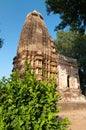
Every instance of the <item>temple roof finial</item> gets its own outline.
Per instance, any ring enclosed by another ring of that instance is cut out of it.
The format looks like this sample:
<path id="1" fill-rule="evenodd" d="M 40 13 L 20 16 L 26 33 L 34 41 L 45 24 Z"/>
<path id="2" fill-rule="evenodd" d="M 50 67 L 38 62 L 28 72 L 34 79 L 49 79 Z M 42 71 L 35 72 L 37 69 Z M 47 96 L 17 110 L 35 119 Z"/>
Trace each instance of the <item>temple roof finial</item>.
<path id="1" fill-rule="evenodd" d="M 42 19 L 43 19 L 43 15 L 42 17 L 41 13 L 39 13 L 35 8 L 32 12 L 27 15 L 27 17 L 31 15 L 34 15 L 40 17 Z"/>
<path id="2" fill-rule="evenodd" d="M 35 8 L 33 12 L 38 13 L 38 12 Z"/>

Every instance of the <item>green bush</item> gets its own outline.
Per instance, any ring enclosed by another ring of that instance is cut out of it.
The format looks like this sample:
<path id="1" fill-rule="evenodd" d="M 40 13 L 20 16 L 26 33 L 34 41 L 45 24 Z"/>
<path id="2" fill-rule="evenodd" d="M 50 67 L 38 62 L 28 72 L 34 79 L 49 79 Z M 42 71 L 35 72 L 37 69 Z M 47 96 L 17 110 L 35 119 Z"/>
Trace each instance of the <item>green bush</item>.
<path id="1" fill-rule="evenodd" d="M 59 108 L 56 108 L 56 106 L 55 102 L 59 100 L 59 92 L 55 92 L 56 90 L 56 86 L 53 79 L 51 82 L 52 83 L 50 83 L 46 81 L 38 81 L 36 80 L 36 76 L 35 74 L 31 74 L 30 70 L 27 66 L 26 71 L 24 77 L 21 79 L 19 76 L 18 72 L 14 72 L 10 77 L 9 79 L 2 78 L 4 79 L 0 80 L 0 130 L 66 130 L 66 127 L 69 122 L 67 119 L 59 120 L 56 115 L 57 115 L 58 111 Z"/>

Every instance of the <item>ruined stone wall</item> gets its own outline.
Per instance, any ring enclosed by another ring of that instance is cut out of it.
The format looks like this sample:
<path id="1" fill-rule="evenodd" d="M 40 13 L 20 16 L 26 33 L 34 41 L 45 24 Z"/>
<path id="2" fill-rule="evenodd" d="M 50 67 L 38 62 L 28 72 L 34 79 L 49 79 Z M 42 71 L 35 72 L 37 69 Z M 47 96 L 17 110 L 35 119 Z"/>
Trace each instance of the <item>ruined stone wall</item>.
<path id="1" fill-rule="evenodd" d="M 57 56 L 58 68 L 57 67 L 58 71 L 58 78 L 59 88 L 62 89 L 68 88 L 68 87 L 72 89 L 75 88 L 73 89 L 78 89 L 80 86 L 79 81 L 78 70 L 77 63 L 76 59 L 71 58 L 63 56 L 63 55 L 58 54 Z"/>
<path id="2" fill-rule="evenodd" d="M 76 102 L 85 102 L 85 98 L 81 93 L 79 79 L 78 71 L 77 60 L 72 58 L 66 57 L 62 55 L 58 54 L 57 57 L 57 65 L 58 63 L 57 68 L 57 81 L 58 87 L 60 91 L 61 99 L 60 103 L 63 102 L 61 103 Z"/>

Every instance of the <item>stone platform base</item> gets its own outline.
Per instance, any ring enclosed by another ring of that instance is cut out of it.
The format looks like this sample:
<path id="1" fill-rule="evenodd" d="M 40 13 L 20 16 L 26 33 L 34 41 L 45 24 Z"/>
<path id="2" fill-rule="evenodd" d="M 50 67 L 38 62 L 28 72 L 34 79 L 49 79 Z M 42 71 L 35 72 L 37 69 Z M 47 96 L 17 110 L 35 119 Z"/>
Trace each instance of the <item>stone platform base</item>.
<path id="1" fill-rule="evenodd" d="M 61 111 L 65 111 L 76 110 L 81 110 L 85 109 L 86 111 L 86 97 L 83 95 L 82 94 L 80 90 L 80 89 L 66 88 L 67 89 L 62 89 L 58 90 L 60 91 L 60 97 L 61 101 L 60 99 L 58 103 L 57 101 L 57 106 L 61 106 Z"/>
<path id="2" fill-rule="evenodd" d="M 61 111 L 65 111 L 78 110 L 86 110 L 86 102 L 74 102 L 60 103 L 61 102 L 57 103 L 57 106 L 61 106 Z"/>
<path id="3" fill-rule="evenodd" d="M 76 102 L 86 103 L 86 97 L 83 95 L 82 94 L 80 90 L 81 89 L 77 89 L 67 88 L 69 89 L 64 89 L 60 90 L 60 95 L 61 101 L 59 102 L 64 103 L 69 103 L 67 102 L 72 103 L 70 102 L 78 103 Z"/>

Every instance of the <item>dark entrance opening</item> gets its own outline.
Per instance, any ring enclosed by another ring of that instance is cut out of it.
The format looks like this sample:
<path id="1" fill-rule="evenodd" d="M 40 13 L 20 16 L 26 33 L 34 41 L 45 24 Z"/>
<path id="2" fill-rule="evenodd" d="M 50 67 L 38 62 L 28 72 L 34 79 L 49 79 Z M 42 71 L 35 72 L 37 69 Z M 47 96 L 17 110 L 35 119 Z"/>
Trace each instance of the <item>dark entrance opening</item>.
<path id="1" fill-rule="evenodd" d="M 67 87 L 70 87 L 70 83 L 69 80 L 70 76 L 68 74 L 67 79 Z"/>

